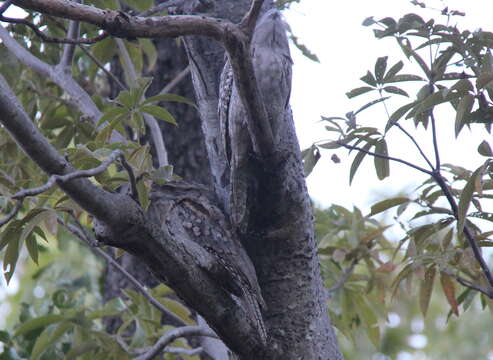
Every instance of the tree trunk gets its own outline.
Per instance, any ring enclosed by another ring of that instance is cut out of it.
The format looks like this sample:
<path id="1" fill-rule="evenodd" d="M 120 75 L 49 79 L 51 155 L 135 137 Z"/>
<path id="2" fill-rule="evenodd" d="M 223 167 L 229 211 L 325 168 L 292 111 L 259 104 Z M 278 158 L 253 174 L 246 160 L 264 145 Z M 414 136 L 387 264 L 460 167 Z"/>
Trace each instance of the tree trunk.
<path id="1" fill-rule="evenodd" d="M 224 51 L 210 39 L 194 36 L 184 37 L 195 96 L 199 110 L 204 142 L 200 142 L 197 123 L 183 115 L 176 133 L 165 129 L 169 149 L 176 147 L 170 157 L 176 164 L 177 172 L 204 182 L 211 189 L 186 183 L 176 185 L 169 183 L 162 186 L 162 208 L 150 206 L 148 214 L 127 194 L 111 193 L 99 188 L 86 179 L 70 179 L 57 185 L 93 216 L 96 236 L 104 244 L 121 248 L 134 255 L 147 265 L 160 281 L 167 282 L 188 305 L 199 312 L 229 347 L 243 359 L 342 359 L 336 339 L 329 321 L 314 237 L 313 214 L 305 183 L 301 157 L 290 109 L 287 105 L 273 115 L 268 91 L 276 92 L 276 82 L 265 81 L 277 68 L 262 69 L 248 53 L 261 50 L 249 46 L 248 26 L 240 28 L 209 17 L 225 17 L 237 23 L 248 10 L 249 1 L 205 0 L 189 0 L 182 10 L 186 13 L 208 12 L 204 17 L 167 17 L 151 19 L 133 18 L 119 12 L 95 11 L 90 7 L 79 7 L 92 17 L 90 21 L 117 36 L 156 36 L 180 34 L 197 34 L 199 29 L 210 31 L 208 35 L 223 43 L 228 52 L 234 82 L 229 89 L 230 99 L 226 115 L 236 117 L 225 124 L 218 113 L 218 105 L 224 105 L 225 99 L 218 96 L 227 77 L 220 78 L 224 65 Z M 67 176 L 73 171 L 69 163 L 42 136 L 16 102 L 5 81 L 0 83 L 6 95 L 0 94 L 0 107 L 4 113 L 0 120 L 24 150 L 46 173 Z M 15 4 L 28 8 L 80 20 L 82 15 L 72 13 L 77 6 L 55 1 L 49 3 L 31 0 L 16 0 Z M 255 269 L 265 304 L 262 320 L 247 301 L 254 291 L 255 281 L 246 280 L 244 265 L 251 266 L 250 259 Z M 109 276 L 112 293 L 120 281 Z M 276 49 L 265 48 L 266 53 L 277 57 Z M 136 270 L 140 266 L 130 259 L 128 266 Z M 272 7 L 272 1 L 266 1 L 263 9 Z M 191 21 L 200 28 L 188 28 Z M 267 341 L 264 335 L 264 323 L 267 330 Z M 159 69 L 155 76 L 163 78 Z"/>

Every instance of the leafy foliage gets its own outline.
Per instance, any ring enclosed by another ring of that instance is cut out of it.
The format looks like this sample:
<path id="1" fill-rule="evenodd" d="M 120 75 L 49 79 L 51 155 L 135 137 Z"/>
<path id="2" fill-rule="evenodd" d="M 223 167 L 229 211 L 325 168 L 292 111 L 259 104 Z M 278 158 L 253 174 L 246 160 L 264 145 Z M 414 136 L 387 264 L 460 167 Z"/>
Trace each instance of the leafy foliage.
<path id="1" fill-rule="evenodd" d="M 327 131 L 336 136 L 333 141 L 316 143 L 304 153 L 305 167 L 314 168 L 313 155 L 344 148 L 354 155 L 349 173 L 349 183 L 353 182 L 363 159 L 373 156 L 376 174 L 380 180 L 389 176 L 389 161 L 396 161 L 428 176 L 411 195 L 384 199 L 374 204 L 366 216 L 357 207 L 351 210 L 335 205 L 318 213 L 317 222 L 320 255 L 326 283 L 332 298 L 334 325 L 353 342 L 360 341 L 357 329 L 362 329 L 372 344 L 386 354 L 383 339 L 389 331 L 379 332 L 379 327 L 395 306 L 388 301 L 397 298 L 411 306 L 414 301 L 423 317 L 430 317 L 430 306 L 437 297 L 449 305 L 448 320 L 452 315 L 463 317 L 475 299 L 479 299 L 480 310 L 491 309 L 493 291 L 487 265 L 482 263 L 481 249 L 492 246 L 491 215 L 488 202 L 493 196 L 493 175 L 491 142 L 483 139 L 478 145 L 478 153 L 486 159 L 478 168 L 469 169 L 453 164 L 441 164 L 437 143 L 435 108 L 448 106 L 455 114 L 455 122 L 451 123 L 457 137 L 465 127 L 482 126 L 487 134 L 491 133 L 493 106 L 492 58 L 493 34 L 482 30 L 472 32 L 439 23 L 434 19 L 427 21 L 415 14 L 408 14 L 399 19 L 387 18 L 377 20 L 371 17 L 362 22 L 364 26 L 373 26 L 376 39 L 392 38 L 408 60 L 417 66 L 419 73 L 403 73 L 403 61 L 392 63 L 387 56 L 378 58 L 373 68 L 360 78 L 364 84 L 346 93 L 348 98 L 365 97 L 366 105 L 340 116 L 322 116 Z M 397 131 L 404 133 L 426 162 L 427 168 L 414 165 L 415 159 L 394 158 L 386 140 Z M 421 127 L 430 132 L 434 147 L 433 154 L 425 154 L 409 127 Z M 392 234 L 403 233 L 399 241 L 384 237 L 383 232 L 388 228 L 374 219 L 378 214 L 391 214 L 400 229 L 394 229 Z M 367 125 L 361 113 L 380 103 L 385 111 L 386 121 Z M 443 9 L 444 16 L 463 16 L 460 12 Z M 412 291 L 412 286 L 417 286 L 417 297 L 404 300 Z M 406 98 L 412 98 L 392 110 L 391 106 Z"/>

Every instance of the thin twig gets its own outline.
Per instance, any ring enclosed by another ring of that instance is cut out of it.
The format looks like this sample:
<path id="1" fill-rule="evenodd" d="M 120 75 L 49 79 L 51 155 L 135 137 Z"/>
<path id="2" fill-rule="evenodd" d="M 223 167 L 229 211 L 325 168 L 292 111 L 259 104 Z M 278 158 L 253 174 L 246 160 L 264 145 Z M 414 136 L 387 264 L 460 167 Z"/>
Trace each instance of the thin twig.
<path id="1" fill-rule="evenodd" d="M 128 174 L 131 188 L 131 196 L 135 201 L 139 202 L 138 192 L 137 187 L 137 182 L 132 168 L 128 162 L 126 160 L 124 156 L 121 156 L 120 159 L 121 162 L 123 167 L 124 167 Z"/>
<path id="2" fill-rule="evenodd" d="M 102 40 L 109 36 L 109 32 L 103 31 L 101 34 L 91 38 L 74 38 L 76 39 L 68 38 L 58 38 L 45 35 L 42 31 L 38 29 L 36 25 L 29 21 L 24 19 L 18 19 L 14 18 L 6 17 L 0 15 L 0 21 L 3 22 L 26 25 L 31 28 L 35 33 L 38 36 L 45 42 L 52 43 L 75 44 L 93 44 Z"/>
<path id="3" fill-rule="evenodd" d="M 413 164 L 407 161 L 401 159 L 388 156 L 369 151 L 359 147 L 346 144 L 340 141 L 336 141 L 337 144 L 351 150 L 356 150 L 367 154 L 372 156 L 390 160 L 404 164 L 428 175 L 433 176 L 433 173 L 430 171 Z"/>
<path id="4" fill-rule="evenodd" d="M 14 0 L 6 0 L 8 1 L 4 1 L 4 2 L 0 7 L 0 15 L 1 15 L 9 8 L 13 1 Z"/>
<path id="5" fill-rule="evenodd" d="M 198 347 L 193 349 L 187 349 L 169 346 L 167 346 L 163 349 L 162 353 L 181 354 L 191 356 L 201 355 L 200 354 L 205 351 L 202 347 Z M 148 347 L 144 348 L 137 349 L 131 350 L 126 351 L 134 355 L 140 355 L 144 354 L 148 351 L 149 351 L 151 347 Z M 121 339 L 117 340 L 121 346 L 125 349 L 125 348 L 122 344 L 123 339 L 119 338 Z M 128 345 L 127 348 L 128 350 Z"/>
<path id="6" fill-rule="evenodd" d="M 396 121 L 392 123 L 392 124 L 402 131 L 406 136 L 408 136 L 415 146 L 420 154 L 428 164 L 430 167 L 432 171 L 434 168 L 432 164 L 419 145 L 413 136 Z M 388 119 L 390 120 L 390 114 L 387 107 L 386 102 L 384 99 L 382 94 L 382 90 L 379 90 L 380 96 L 380 97 L 383 101 L 382 102 L 383 105 Z"/>
<path id="7" fill-rule="evenodd" d="M 120 90 L 126 90 L 127 88 L 115 75 L 105 68 L 103 64 L 88 50 L 86 49 L 84 45 L 80 44 L 78 44 L 79 48 L 107 75 L 122 89 Z"/>
<path id="8" fill-rule="evenodd" d="M 491 289 L 487 289 L 470 281 L 455 274 L 451 271 L 447 269 L 446 269 L 442 271 L 444 272 L 448 275 L 456 279 L 457 282 L 466 287 L 477 291 L 482 293 L 492 299 L 493 299 L 493 292 Z"/>
<path id="9" fill-rule="evenodd" d="M 37 94 L 42 97 L 46 97 L 54 99 L 69 107 L 73 108 L 78 109 L 78 105 L 70 99 L 64 99 L 60 97 L 50 93 L 46 91 L 41 91 L 33 87 L 29 86 L 27 86 L 26 91 L 31 91 Z"/>
<path id="10" fill-rule="evenodd" d="M 213 331 L 200 326 L 183 326 L 185 327 L 176 328 L 169 331 L 165 334 L 152 346 L 148 352 L 141 356 L 140 356 L 134 360 L 149 360 L 153 358 L 157 355 L 170 343 L 176 339 L 181 337 L 188 336 L 205 336 L 217 338 L 217 335 Z"/>
<path id="11" fill-rule="evenodd" d="M 57 182 L 66 182 L 78 178 L 85 178 L 94 176 L 99 174 L 106 170 L 118 157 L 122 156 L 121 150 L 116 150 L 111 153 L 109 157 L 98 166 L 94 168 L 86 170 L 80 170 L 69 173 L 65 175 L 51 175 L 48 180 L 44 185 L 30 189 L 25 189 L 18 192 L 16 194 L 12 195 L 12 199 L 21 200 L 26 197 L 33 196 L 37 195 L 48 190 Z"/>
<path id="12" fill-rule="evenodd" d="M 422 149 L 417 142 L 413 136 L 398 123 L 396 122 L 393 124 L 398 127 L 405 135 L 407 135 L 414 144 L 420 154 L 423 158 L 428 164 L 433 171 L 434 169 L 433 165 L 431 162 L 428 158 L 424 153 Z"/>
<path id="13" fill-rule="evenodd" d="M 253 31 L 254 33 L 256 23 L 260 13 L 264 0 L 253 0 L 250 7 L 248 11 L 244 16 L 239 25 L 243 32 L 247 35 L 250 40 L 253 35 Z"/>
<path id="14" fill-rule="evenodd" d="M 17 215 L 20 210 L 22 206 L 22 200 L 18 200 L 17 204 L 16 205 L 12 211 L 5 217 L 1 219 L 0 220 L 0 227 L 1 227 L 7 223 Z"/>
<path id="15" fill-rule="evenodd" d="M 344 270 L 339 278 L 335 284 L 326 291 L 329 298 L 333 297 L 338 290 L 343 287 L 354 270 L 355 266 L 357 265 L 358 261 L 357 259 L 354 259 L 350 266 L 345 269 Z"/>
<path id="16" fill-rule="evenodd" d="M 493 277 L 488 266 L 482 256 L 481 251 L 478 246 L 471 231 L 467 225 L 468 224 L 464 224 L 463 232 L 467 240 L 467 241 L 473 252 L 474 256 L 478 262 L 491 288 L 493 289 Z M 453 196 L 442 175 L 437 171 L 432 174 L 432 176 L 440 187 L 442 191 L 447 199 L 452 209 L 455 218 L 458 219 L 459 218 L 458 211 L 458 207 L 455 199 Z"/>
<path id="17" fill-rule="evenodd" d="M 59 218 L 58 217 L 58 222 L 65 226 L 73 234 L 80 239 L 86 244 L 97 254 L 105 259 L 107 263 L 113 266 L 132 283 L 145 298 L 168 318 L 174 322 L 183 326 L 187 325 L 184 321 L 166 308 L 148 292 L 146 288 L 132 275 L 118 263 L 115 259 L 100 248 L 94 246 L 94 243 L 85 231 L 76 218 L 75 221 L 77 225 L 68 224 Z"/>
<path id="18" fill-rule="evenodd" d="M 76 45 L 77 44 L 68 43 L 64 45 L 62 54 L 59 65 L 67 71 L 70 71 L 72 63 Z M 67 39 L 77 39 L 79 35 L 79 31 L 80 27 L 78 21 L 71 20 L 69 23 L 69 27 L 67 33 Z"/>
<path id="19" fill-rule="evenodd" d="M 433 110 L 430 110 L 429 114 L 430 116 L 432 128 L 432 138 L 435 156 L 435 161 L 436 163 L 435 168 L 439 173 L 441 165 L 439 152 L 438 148 L 438 144 L 436 128 L 436 123 L 434 115 Z"/>
<path id="20" fill-rule="evenodd" d="M 179 73 L 167 84 L 163 88 L 159 93 L 159 94 L 163 94 L 168 93 L 184 79 L 190 72 L 190 66 L 187 66 L 186 68 Z"/>

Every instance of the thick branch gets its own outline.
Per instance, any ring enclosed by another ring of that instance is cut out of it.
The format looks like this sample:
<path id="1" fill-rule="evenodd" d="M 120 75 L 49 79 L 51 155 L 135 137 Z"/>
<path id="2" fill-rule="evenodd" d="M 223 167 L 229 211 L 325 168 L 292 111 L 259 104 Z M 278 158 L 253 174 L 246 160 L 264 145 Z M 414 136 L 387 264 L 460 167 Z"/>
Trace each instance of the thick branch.
<path id="1" fill-rule="evenodd" d="M 60 188 L 65 192 L 84 209 L 96 217 L 95 230 L 107 245 L 119 247 L 135 255 L 151 268 L 156 277 L 165 282 L 192 308 L 202 314 L 230 348 L 247 358 L 267 351 L 248 310 L 242 306 L 219 284 L 212 280 L 208 272 L 213 271 L 218 265 L 212 256 L 185 233 L 170 233 L 165 224 L 158 226 L 153 222 L 148 220 L 139 205 L 127 195 L 106 192 L 93 184 L 86 178 L 81 178 L 59 183 Z M 48 174 L 64 175 L 73 172 L 72 167 L 41 134 L 26 114 L 5 80 L 0 75 L 0 122 L 27 154 Z M 210 219 L 211 226 L 218 227 L 217 219 Z"/>
<path id="2" fill-rule="evenodd" d="M 58 217 L 58 222 L 63 225 L 73 234 L 81 240 L 82 242 L 90 247 L 94 253 L 104 258 L 107 263 L 115 268 L 134 285 L 149 302 L 170 319 L 182 326 L 187 325 L 184 321 L 166 308 L 148 292 L 146 288 L 133 276 L 105 251 L 98 247 L 93 246 L 93 242 L 89 237 L 80 224 L 75 225 L 69 224 L 59 218 Z"/>
<path id="3" fill-rule="evenodd" d="M 57 38 L 45 35 L 36 25 L 31 22 L 24 19 L 11 18 L 2 16 L 0 14 L 0 21 L 9 23 L 26 25 L 30 28 L 45 42 L 53 43 L 74 44 L 93 44 L 102 40 L 110 35 L 106 32 L 92 38 L 78 38 L 70 36 L 66 38 Z"/>
<path id="4" fill-rule="evenodd" d="M 69 74 L 65 73 L 61 68 L 59 72 L 57 67 L 49 65 L 34 56 L 16 41 L 10 35 L 4 27 L 0 26 L 0 37 L 3 43 L 12 54 L 21 62 L 43 76 L 49 78 L 64 90 L 73 100 L 81 112 L 87 116 L 95 123 L 101 115 L 101 113 L 90 97 Z"/>
<path id="5" fill-rule="evenodd" d="M 71 166 L 43 136 L 35 126 L 26 113 L 3 77 L 0 74 L 0 121 L 6 129 L 32 160 L 36 163 L 49 175 L 66 175 L 74 171 Z M 92 214 L 109 222 L 114 216 L 115 206 L 121 197 L 109 193 L 95 186 L 87 178 L 81 178 L 59 183 L 60 187 L 86 210 Z M 122 203 L 118 206 L 129 206 Z"/>
<path id="6" fill-rule="evenodd" d="M 248 38 L 239 27 L 221 20 L 202 16 L 181 15 L 177 16 L 148 17 L 130 16 L 122 12 L 101 9 L 62 0 L 18 0 L 13 2 L 22 8 L 39 11 L 45 14 L 76 20 L 88 22 L 107 30 L 111 35 L 118 37 L 145 37 L 149 38 L 166 37 L 174 37 L 188 35 L 199 35 L 209 37 L 223 44 L 228 54 L 235 77 L 235 83 L 249 118 L 248 124 L 255 151 L 258 155 L 268 156 L 274 154 L 274 145 L 272 132 L 265 107 L 262 101 L 255 77 L 249 46 Z M 258 7 L 254 3 L 253 10 Z M 254 16 L 257 11 L 253 11 Z"/>

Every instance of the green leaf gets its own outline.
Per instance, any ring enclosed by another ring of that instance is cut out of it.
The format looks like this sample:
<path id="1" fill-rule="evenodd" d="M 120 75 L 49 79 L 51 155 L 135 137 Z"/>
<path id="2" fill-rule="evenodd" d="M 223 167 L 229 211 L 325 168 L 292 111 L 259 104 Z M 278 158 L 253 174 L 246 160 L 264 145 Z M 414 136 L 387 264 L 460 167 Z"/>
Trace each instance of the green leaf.
<path id="1" fill-rule="evenodd" d="M 113 107 L 106 109 L 100 118 L 98 122 L 97 127 L 101 125 L 106 122 L 110 123 L 115 119 L 125 115 L 129 114 L 129 110 L 127 108 L 121 107 Z M 123 93 L 121 91 L 120 95 Z"/>
<path id="2" fill-rule="evenodd" d="M 305 153 L 305 155 L 303 158 L 303 163 L 305 176 L 306 178 L 310 174 L 317 163 L 321 156 L 320 152 L 316 146 L 312 145 Z"/>
<path id="3" fill-rule="evenodd" d="M 364 81 L 366 83 L 371 86 L 376 87 L 377 85 L 377 83 L 373 75 L 369 70 L 366 75 L 360 78 L 360 80 Z"/>
<path id="4" fill-rule="evenodd" d="M 431 73 L 429 68 L 427 64 L 426 63 L 417 52 L 413 50 L 409 41 L 407 38 L 397 38 L 398 42 L 401 47 L 401 48 L 407 57 L 413 57 L 426 75 L 427 78 L 430 79 Z"/>
<path id="5" fill-rule="evenodd" d="M 359 294 L 354 297 L 353 302 L 354 300 L 356 310 L 362 321 L 364 325 L 367 334 L 369 338 L 375 347 L 378 348 L 380 344 L 380 334 L 378 324 L 378 319 L 375 313 L 364 298 Z"/>
<path id="6" fill-rule="evenodd" d="M 62 149 L 67 147 L 73 138 L 75 134 L 75 129 L 73 125 L 69 125 L 63 128 L 63 129 L 56 138 L 54 144 L 54 146 L 58 149 Z"/>
<path id="7" fill-rule="evenodd" d="M 423 81 L 425 80 L 421 77 L 416 75 L 408 74 L 403 74 L 399 75 L 396 75 L 388 79 L 386 79 L 385 83 L 403 82 L 412 81 Z"/>
<path id="8" fill-rule="evenodd" d="M 384 91 L 390 93 L 404 96 L 409 97 L 409 96 L 407 93 L 407 92 L 400 88 L 395 86 L 387 86 L 383 88 Z"/>
<path id="9" fill-rule="evenodd" d="M 389 176 L 390 171 L 389 166 L 389 159 L 385 158 L 378 157 L 374 157 L 374 163 L 377 175 L 380 181 Z M 375 153 L 385 156 L 388 156 L 388 151 L 386 142 L 383 138 L 377 142 L 375 148 Z"/>
<path id="10" fill-rule="evenodd" d="M 27 221 L 25 221 L 25 225 L 22 231 L 20 239 L 22 243 L 25 239 L 26 239 L 28 235 L 30 235 L 35 227 L 39 225 L 41 222 L 46 220 L 50 214 L 48 210 L 46 209 L 39 209 L 39 211 L 36 215 L 32 217 Z"/>
<path id="11" fill-rule="evenodd" d="M 341 145 L 336 141 L 331 141 L 326 143 L 320 144 L 319 144 L 316 146 L 326 149 L 336 149 L 341 147 Z"/>
<path id="12" fill-rule="evenodd" d="M 382 83 L 386 69 L 388 56 L 383 56 L 385 57 L 379 57 L 376 62 L 375 65 L 375 69 L 374 71 L 376 79 L 378 83 Z"/>
<path id="13" fill-rule="evenodd" d="M 435 106 L 458 98 L 464 96 L 464 94 L 459 92 L 444 91 L 447 89 L 444 89 L 429 95 L 424 99 L 416 110 L 416 112 L 412 115 L 415 117 L 435 107 Z"/>
<path id="14" fill-rule="evenodd" d="M 6 280 L 7 284 L 8 284 L 12 277 L 16 266 L 19 255 L 19 251 L 20 237 L 13 235 L 10 239 L 8 243 L 7 248 L 4 255 L 3 262 L 4 276 Z"/>
<path id="15" fill-rule="evenodd" d="M 346 93 L 346 96 L 350 99 L 355 97 L 373 90 L 375 90 L 375 88 L 364 86 L 365 87 L 361 87 L 353 89 L 351 91 Z"/>
<path id="16" fill-rule="evenodd" d="M 375 21 L 373 16 L 371 16 L 366 18 L 365 18 L 362 24 L 362 25 L 368 27 L 366 26 L 370 26 L 376 23 L 376 21 Z"/>
<path id="17" fill-rule="evenodd" d="M 479 167 L 481 168 L 476 169 L 472 175 L 471 175 L 461 193 L 458 206 L 458 233 L 462 233 L 464 226 L 468 209 L 474 192 L 475 188 L 476 179 L 482 171 L 483 166 Z"/>
<path id="18" fill-rule="evenodd" d="M 421 283 L 420 290 L 420 308 L 423 315 L 425 318 L 428 309 L 432 293 L 433 287 L 436 271 L 436 267 L 433 265 L 426 270 L 424 279 Z"/>
<path id="19" fill-rule="evenodd" d="M 151 176 L 152 180 L 156 183 L 161 185 L 166 183 L 167 182 L 172 180 L 173 176 L 173 166 L 171 165 L 165 165 L 153 171 L 152 170 Z"/>
<path id="20" fill-rule="evenodd" d="M 478 147 L 478 151 L 482 156 L 491 157 L 493 156 L 493 152 L 489 144 L 486 140 L 485 140 L 481 142 L 481 143 Z"/>
<path id="21" fill-rule="evenodd" d="M 51 346 L 63 335 L 72 328 L 73 328 L 74 324 L 68 321 L 61 322 L 53 331 L 51 328 L 46 328 L 36 340 L 32 350 L 32 354 L 31 359 L 36 360 L 40 358 L 47 349 Z"/>
<path id="22" fill-rule="evenodd" d="M 36 239 L 33 233 L 31 233 L 27 236 L 26 241 L 26 246 L 29 254 L 32 260 L 38 265 L 38 247 Z"/>
<path id="23" fill-rule="evenodd" d="M 9 332 L 2 330 L 0 330 L 0 342 L 6 343 L 10 342 L 10 336 Z"/>
<path id="24" fill-rule="evenodd" d="M 136 105 L 134 99 L 131 94 L 130 90 L 124 90 L 119 92 L 119 94 L 115 100 L 118 104 L 122 105 L 123 107 L 127 109 L 127 111 Z"/>
<path id="25" fill-rule="evenodd" d="M 399 62 L 392 66 L 389 70 L 385 76 L 383 80 L 383 83 L 386 83 L 396 75 L 403 67 L 403 63 L 404 62 L 400 61 Z"/>
<path id="26" fill-rule="evenodd" d="M 162 304 L 168 309 L 188 324 L 192 325 L 195 323 L 191 320 L 190 315 L 191 315 L 189 309 L 184 306 L 178 302 L 169 298 L 164 297 L 159 299 L 159 302 Z"/>
<path id="27" fill-rule="evenodd" d="M 396 110 L 390 117 L 385 129 L 386 132 L 400 119 L 411 109 L 419 102 L 415 101 L 413 102 L 405 105 Z"/>
<path id="28" fill-rule="evenodd" d="M 13 336 L 14 337 L 20 336 L 25 334 L 33 330 L 37 329 L 41 327 L 45 327 L 51 324 L 63 321 L 65 318 L 65 316 L 56 314 L 49 314 L 47 315 L 41 316 L 27 321 L 21 324 L 19 328 L 15 332 Z"/>
<path id="29" fill-rule="evenodd" d="M 364 151 L 359 151 L 355 157 L 351 165 L 349 177 L 349 184 L 351 185 L 353 179 L 356 172 L 365 156 L 367 155 Z M 373 143 L 367 143 L 363 148 L 363 150 L 369 151 L 370 149 L 373 145 Z"/>
<path id="30" fill-rule="evenodd" d="M 147 66 L 148 66 L 147 70 L 149 71 L 153 69 L 157 61 L 158 56 L 157 53 L 156 48 L 153 42 L 149 39 L 143 38 L 139 38 L 138 41 L 147 59 Z"/>
<path id="31" fill-rule="evenodd" d="M 410 199 L 406 197 L 397 197 L 395 198 L 387 199 L 379 202 L 373 205 L 372 204 L 370 215 L 369 213 L 368 217 L 375 215 L 391 208 L 405 203 L 409 203 Z"/>
<path id="32" fill-rule="evenodd" d="M 140 110 L 153 116 L 158 119 L 171 123 L 175 125 L 177 124 L 176 121 L 169 111 L 161 107 L 154 105 L 145 105 L 140 107 Z"/>
<path id="33" fill-rule="evenodd" d="M 368 108 L 376 104 L 386 100 L 390 98 L 388 97 L 384 97 L 372 101 L 366 104 L 356 111 L 353 115 L 355 116 L 359 113 Z"/>
<path id="34" fill-rule="evenodd" d="M 94 56 L 103 64 L 109 63 L 115 54 L 116 46 L 115 40 L 111 37 L 109 37 L 98 42 L 91 46 L 91 51 Z"/>
<path id="35" fill-rule="evenodd" d="M 465 123 L 465 120 L 470 113 L 474 104 L 474 97 L 470 94 L 466 94 L 461 98 L 457 107 L 456 117 L 455 122 L 455 136 L 458 136 Z"/>
<path id="36" fill-rule="evenodd" d="M 159 102 L 163 101 L 168 102 L 178 102 L 187 104 L 197 108 L 195 102 L 185 97 L 179 95 L 168 93 L 164 93 L 166 94 L 161 94 L 149 97 L 144 102 L 143 100 L 142 105 L 144 105 L 155 102 Z"/>

